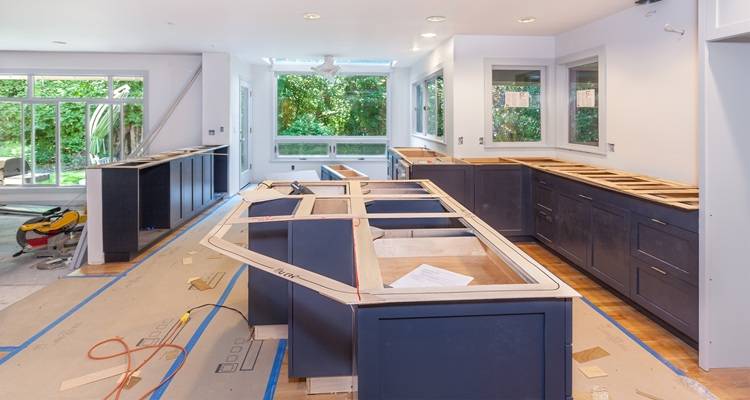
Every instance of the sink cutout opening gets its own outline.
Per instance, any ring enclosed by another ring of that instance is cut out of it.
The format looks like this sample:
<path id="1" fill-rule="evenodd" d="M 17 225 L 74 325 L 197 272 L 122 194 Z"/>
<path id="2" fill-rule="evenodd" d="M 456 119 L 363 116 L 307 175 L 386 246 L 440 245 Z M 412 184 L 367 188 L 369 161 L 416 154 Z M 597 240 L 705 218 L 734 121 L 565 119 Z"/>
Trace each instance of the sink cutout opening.
<path id="1" fill-rule="evenodd" d="M 315 200 L 312 211 L 312 215 L 333 214 L 348 214 L 350 208 L 348 199 L 326 199 L 320 198 Z"/>

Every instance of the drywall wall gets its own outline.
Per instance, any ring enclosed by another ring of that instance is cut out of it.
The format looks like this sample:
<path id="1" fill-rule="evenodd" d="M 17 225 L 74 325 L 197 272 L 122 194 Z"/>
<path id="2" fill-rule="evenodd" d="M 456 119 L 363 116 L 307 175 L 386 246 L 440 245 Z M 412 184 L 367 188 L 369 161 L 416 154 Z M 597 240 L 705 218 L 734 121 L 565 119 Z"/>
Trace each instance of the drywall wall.
<path id="1" fill-rule="evenodd" d="M 461 157 L 513 154 L 518 155 L 552 155 L 553 151 L 546 149 L 515 148 L 511 149 L 486 148 L 479 140 L 484 137 L 486 117 L 485 92 L 485 64 L 488 59 L 499 65 L 545 65 L 551 63 L 555 56 L 555 39 L 551 37 L 495 36 L 459 35 L 454 38 L 453 120 L 453 136 L 454 156 Z M 547 114 L 552 114 L 551 103 L 547 109 Z M 552 130 L 548 129 L 548 133 L 553 134 Z M 459 142 L 463 137 L 463 143 Z"/>
<path id="2" fill-rule="evenodd" d="M 664 1 L 647 6 L 634 7 L 558 36 L 556 44 L 558 58 L 587 50 L 604 47 L 606 62 L 606 141 L 615 145 L 615 152 L 608 152 L 606 156 L 558 149 L 558 156 L 562 158 L 674 180 L 690 184 L 697 184 L 697 105 L 698 99 L 697 76 L 697 0 Z M 663 31 L 666 24 L 687 31 L 684 36 Z M 567 128 L 558 126 L 558 140 L 566 134 Z"/>
<path id="3" fill-rule="evenodd" d="M 145 72 L 147 76 L 147 132 L 151 132 L 201 64 L 201 56 L 195 55 L 125 54 L 121 53 L 73 53 L 51 52 L 0 52 L 0 70 L 25 72 L 30 71 L 63 73 L 68 72 L 99 72 L 103 73 L 121 71 Z M 150 151 L 156 152 L 200 144 L 200 125 L 201 87 L 197 83 L 190 91 L 151 146 Z"/>
<path id="4" fill-rule="evenodd" d="M 450 38 L 410 67 L 410 84 L 408 88 L 410 100 L 408 130 L 410 146 L 425 147 L 447 154 L 452 154 L 453 148 L 453 97 L 454 75 L 453 69 L 454 55 L 454 39 Z M 415 110 L 417 106 L 412 84 L 442 70 L 444 79 L 445 113 L 445 130 L 443 142 L 422 137 L 415 134 Z"/>
<path id="5" fill-rule="evenodd" d="M 360 161 L 360 160 L 319 161 L 309 160 L 278 160 L 274 158 L 273 140 L 274 132 L 274 103 L 273 82 L 275 76 L 274 71 L 267 65 L 252 65 L 250 85 L 253 92 L 252 109 L 251 115 L 253 130 L 251 137 L 251 161 L 253 165 L 252 178 L 253 182 L 259 182 L 267 178 L 270 174 L 288 172 L 295 170 L 313 170 L 319 173 L 321 164 L 344 163 L 366 174 L 373 179 L 386 179 L 387 171 L 385 159 Z M 390 141 L 393 145 L 409 145 L 408 127 L 409 119 L 408 110 L 409 98 L 409 70 L 402 68 L 394 68 L 390 76 L 390 104 L 388 121 L 389 123 Z"/>
<path id="6" fill-rule="evenodd" d="M 747 228 L 750 224 L 750 159 L 747 155 L 750 150 L 750 136 L 747 131 L 750 123 L 747 101 L 750 84 L 746 74 L 750 68 L 750 44 L 746 43 L 704 43 L 702 53 L 701 118 L 701 156 L 700 287 L 700 365 L 705 368 L 750 367 L 750 346 L 746 345 L 750 333 L 750 319 L 746 317 L 750 299 L 746 294 L 750 274 L 746 260 Z"/>

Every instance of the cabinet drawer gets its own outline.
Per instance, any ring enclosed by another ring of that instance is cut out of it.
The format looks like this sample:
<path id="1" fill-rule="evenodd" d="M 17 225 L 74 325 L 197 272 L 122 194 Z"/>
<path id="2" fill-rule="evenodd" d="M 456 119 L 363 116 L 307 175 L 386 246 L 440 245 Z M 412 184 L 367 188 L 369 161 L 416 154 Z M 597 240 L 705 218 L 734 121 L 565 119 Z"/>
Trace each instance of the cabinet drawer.
<path id="1" fill-rule="evenodd" d="M 698 290 L 697 286 L 689 284 L 658 267 L 634 258 L 631 261 L 631 275 L 632 279 L 631 290 L 631 299 L 694 340 L 698 341 Z"/>
<path id="2" fill-rule="evenodd" d="M 648 218 L 641 215 L 635 215 L 633 221 L 631 247 L 631 253 L 635 258 L 659 268 L 673 276 L 695 285 L 698 283 L 698 234 L 688 231 L 655 219 Z"/>
<path id="3" fill-rule="evenodd" d="M 556 225 L 555 227 L 554 217 L 550 211 L 537 207 L 534 212 L 534 235 L 537 239 L 550 246 L 554 244 Z"/>
<path id="4" fill-rule="evenodd" d="M 555 197 L 553 188 L 547 184 L 543 184 L 535 180 L 533 184 L 533 198 L 534 206 L 545 209 L 552 212 L 555 208 L 554 203 Z"/>

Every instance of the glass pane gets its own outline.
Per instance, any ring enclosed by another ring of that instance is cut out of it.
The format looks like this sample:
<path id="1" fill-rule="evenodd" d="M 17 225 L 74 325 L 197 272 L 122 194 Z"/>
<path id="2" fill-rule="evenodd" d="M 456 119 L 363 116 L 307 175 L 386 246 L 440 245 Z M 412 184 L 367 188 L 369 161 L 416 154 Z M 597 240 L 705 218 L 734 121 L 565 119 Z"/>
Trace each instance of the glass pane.
<path id="1" fill-rule="evenodd" d="M 112 134 L 112 142 L 111 153 L 110 151 L 112 161 L 117 161 L 121 159 L 122 144 L 121 142 L 122 122 L 121 117 L 122 117 L 121 113 L 122 105 L 118 104 L 112 106 L 112 114 L 111 118 Z"/>
<path id="2" fill-rule="evenodd" d="M 285 136 L 385 136 L 387 129 L 387 76 L 339 76 L 329 80 L 315 75 L 299 75 L 285 74 L 279 76 L 277 82 L 277 117 L 278 135 Z"/>
<path id="3" fill-rule="evenodd" d="M 23 180 L 22 184 L 31 184 L 33 180 L 32 177 L 32 171 L 31 166 L 33 163 L 33 109 L 31 104 L 25 104 L 22 106 L 23 118 L 23 147 L 22 151 L 23 155 L 22 172 Z"/>
<path id="4" fill-rule="evenodd" d="M 492 75 L 492 142 L 537 142 L 541 140 L 541 70 L 493 70 Z"/>
<path id="5" fill-rule="evenodd" d="M 370 143 L 366 144 L 352 143 L 340 143 L 336 145 L 336 153 L 340 156 L 381 156 L 385 155 L 386 149 L 386 144 L 382 143 Z"/>
<path id="6" fill-rule="evenodd" d="M 34 183 L 45 185 L 53 185 L 57 183 L 56 161 L 57 157 L 56 134 L 57 109 L 56 105 L 48 104 L 34 104 L 33 109 L 34 114 L 33 119 L 34 123 L 33 128 L 32 143 L 33 147 L 32 160 L 32 167 Z"/>
<path id="7" fill-rule="evenodd" d="M 278 156 L 328 156 L 328 144 L 322 143 L 278 143 Z"/>
<path id="8" fill-rule="evenodd" d="M 438 103 L 437 88 L 437 79 L 431 79 L 426 82 L 427 102 L 426 106 L 427 118 L 427 133 L 433 135 L 437 135 L 438 125 L 438 120 L 437 107 Z"/>
<path id="9" fill-rule="evenodd" d="M 144 81 L 143 77 L 113 77 L 113 98 L 123 98 L 142 99 L 144 96 Z"/>
<path id="10" fill-rule="evenodd" d="M 104 77 L 72 76 L 34 76 L 34 97 L 51 98 L 108 98 L 108 79 Z"/>
<path id="11" fill-rule="evenodd" d="M 593 146 L 599 146 L 599 99 L 598 62 L 588 64 L 570 68 L 569 73 L 569 142 L 572 143 Z"/>
<path id="12" fill-rule="evenodd" d="M 443 75 L 437 77 L 436 81 L 437 97 L 437 137 L 444 137 L 444 127 L 445 119 L 444 115 L 445 109 L 444 81 Z"/>
<path id="13" fill-rule="evenodd" d="M 21 103 L 0 102 L 0 185 L 21 185 L 21 165 L 22 161 L 21 154 L 21 138 L 22 124 Z"/>
<path id="14" fill-rule="evenodd" d="M 0 97 L 25 97 L 27 94 L 27 76 L 23 75 L 0 75 Z"/>
<path id="15" fill-rule="evenodd" d="M 416 123 L 415 130 L 419 133 L 423 133 L 424 115 L 424 99 L 423 88 L 421 84 L 415 86 L 416 93 L 416 97 L 415 102 L 416 103 L 415 110 L 415 117 Z"/>
<path id="16" fill-rule="evenodd" d="M 60 103 L 61 167 L 61 185 L 85 185 L 85 168 L 87 164 L 86 149 L 85 103 Z"/>
<path id="17" fill-rule="evenodd" d="M 249 111 L 249 88 L 245 86 L 240 86 L 240 103 L 239 107 L 240 127 L 240 161 L 241 171 L 246 171 L 249 167 L 248 147 L 249 123 L 248 113 Z"/>
<path id="18" fill-rule="evenodd" d="M 131 154 L 136 149 L 143 139 L 143 104 L 124 104 L 124 124 L 123 137 L 124 153 L 126 156 Z"/>
<path id="19" fill-rule="evenodd" d="M 112 110 L 110 105 L 102 104 L 89 104 L 88 128 L 90 135 L 90 148 L 89 163 L 94 165 L 103 164 L 111 163 L 112 133 Z"/>

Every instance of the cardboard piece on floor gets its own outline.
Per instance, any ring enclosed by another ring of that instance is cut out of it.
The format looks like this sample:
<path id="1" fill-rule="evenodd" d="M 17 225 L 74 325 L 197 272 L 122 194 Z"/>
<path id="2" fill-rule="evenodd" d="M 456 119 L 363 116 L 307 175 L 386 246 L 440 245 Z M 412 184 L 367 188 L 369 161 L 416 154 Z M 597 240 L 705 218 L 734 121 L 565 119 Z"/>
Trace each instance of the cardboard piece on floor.
<path id="1" fill-rule="evenodd" d="M 192 257 L 184 257 L 182 260 L 182 264 L 185 265 L 189 265 L 193 263 L 193 261 Z"/>
<path id="2" fill-rule="evenodd" d="M 641 389 L 636 389 L 635 392 L 638 395 L 645 398 L 652 400 L 663 400 L 662 398 L 649 394 L 640 390 Z"/>
<path id="3" fill-rule="evenodd" d="M 608 352 L 602 348 L 598 346 L 591 348 L 587 349 L 573 353 L 573 359 L 580 363 L 584 363 L 602 358 L 610 355 Z"/>
<path id="4" fill-rule="evenodd" d="M 604 370 L 597 366 L 591 365 L 593 366 L 582 366 L 578 368 L 586 377 L 590 379 L 604 377 L 609 376 Z"/>
<path id="5" fill-rule="evenodd" d="M 190 255 L 194 255 L 198 253 L 197 251 L 189 251 L 188 254 Z"/>
<path id="6" fill-rule="evenodd" d="M 179 355 L 181 353 L 180 350 L 174 349 L 173 350 L 169 350 L 164 353 L 164 359 L 170 361 L 176 359 Z"/>
<path id="7" fill-rule="evenodd" d="M 610 399 L 608 390 L 604 387 L 602 387 L 596 386 L 598 387 L 593 388 L 591 394 L 591 400 L 608 400 Z"/>
<path id="8" fill-rule="evenodd" d="M 193 287 L 201 291 L 212 289 L 212 287 L 200 277 L 193 277 L 188 280 L 188 283 Z"/>
<path id="9" fill-rule="evenodd" d="M 67 390 L 98 381 L 116 376 L 124 373 L 127 369 L 127 364 L 124 364 L 78 377 L 66 380 L 61 383 L 59 390 L 63 391 Z"/>

